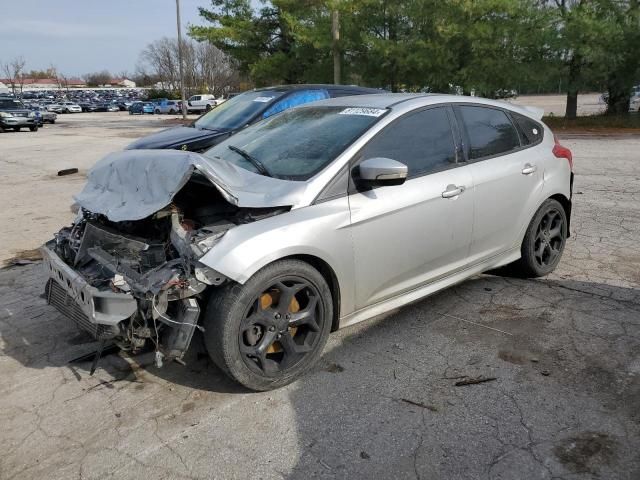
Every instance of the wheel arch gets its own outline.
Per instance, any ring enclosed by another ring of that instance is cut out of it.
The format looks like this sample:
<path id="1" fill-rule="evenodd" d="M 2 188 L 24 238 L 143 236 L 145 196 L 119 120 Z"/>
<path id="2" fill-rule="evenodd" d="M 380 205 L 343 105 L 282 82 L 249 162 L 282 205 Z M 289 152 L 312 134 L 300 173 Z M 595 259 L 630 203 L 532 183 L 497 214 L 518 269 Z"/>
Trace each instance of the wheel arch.
<path id="1" fill-rule="evenodd" d="M 563 194 L 558 193 L 553 195 L 547 198 L 555 200 L 559 202 L 563 208 L 567 219 L 567 238 L 571 236 L 570 231 L 570 223 L 572 207 L 572 203 L 570 199 L 569 199 Z"/>

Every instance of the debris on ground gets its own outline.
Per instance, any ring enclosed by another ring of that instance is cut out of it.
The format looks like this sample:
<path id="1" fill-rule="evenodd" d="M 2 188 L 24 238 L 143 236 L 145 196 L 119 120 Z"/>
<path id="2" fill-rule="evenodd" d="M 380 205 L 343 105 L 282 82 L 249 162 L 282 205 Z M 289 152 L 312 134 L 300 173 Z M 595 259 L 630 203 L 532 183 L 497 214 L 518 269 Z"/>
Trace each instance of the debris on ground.
<path id="1" fill-rule="evenodd" d="M 326 371 L 332 373 L 339 373 L 344 371 L 344 367 L 336 363 L 329 363 L 325 368 Z"/>
<path id="2" fill-rule="evenodd" d="M 488 382 L 497 380 L 497 378 L 495 377 L 489 377 L 479 376 L 477 377 L 472 377 L 464 379 L 459 381 L 454 384 L 456 386 L 460 386 L 473 385 Z"/>
<path id="3" fill-rule="evenodd" d="M 437 407 L 419 402 L 404 398 L 399 399 L 405 403 L 423 408 L 433 412 L 437 412 L 438 411 Z"/>
<path id="4" fill-rule="evenodd" d="M 59 176 L 63 176 L 78 173 L 78 168 L 67 168 L 69 169 L 64 169 L 57 172 L 58 177 Z"/>
<path id="5" fill-rule="evenodd" d="M 5 261 L 5 267 L 16 266 L 21 266 L 28 265 L 39 262 L 42 258 L 42 255 L 39 249 L 40 248 L 18 251 L 15 256 Z"/>

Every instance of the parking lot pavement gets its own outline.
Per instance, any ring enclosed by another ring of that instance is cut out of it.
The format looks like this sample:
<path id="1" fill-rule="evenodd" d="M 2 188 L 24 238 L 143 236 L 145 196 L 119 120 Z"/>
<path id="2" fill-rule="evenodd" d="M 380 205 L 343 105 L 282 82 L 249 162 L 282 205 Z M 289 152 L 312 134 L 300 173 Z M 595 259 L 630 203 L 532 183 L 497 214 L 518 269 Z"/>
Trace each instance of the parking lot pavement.
<path id="1" fill-rule="evenodd" d="M 69 209 L 72 202 L 72 196 L 82 188 L 87 170 L 98 160 L 110 152 L 122 149 L 133 140 L 168 126 L 166 121 L 177 116 L 158 115 L 132 116 L 125 112 L 60 114 L 55 125 L 46 125 L 37 132 L 24 131 L 0 133 L 0 225 L 0 263 L 22 250 L 37 247 L 62 225 L 70 222 L 73 217 Z M 56 176 L 60 169 L 79 168 L 79 174 L 61 177 Z"/>
<path id="2" fill-rule="evenodd" d="M 198 337 L 184 367 L 174 363 L 157 370 L 145 356 L 132 359 L 114 354 L 104 359 L 94 377 L 88 376 L 89 363 L 69 364 L 69 360 L 93 350 L 94 345 L 42 299 L 44 279 L 37 264 L 0 270 L 0 455 L 0 479 L 127 479 L 232 478 L 537 479 L 640 479 L 640 190 L 639 137 L 614 139 L 580 138 L 562 140 L 574 151 L 576 177 L 572 234 L 558 271 L 547 278 L 528 281 L 485 274 L 387 316 L 333 333 L 319 366 L 299 382 L 274 392 L 248 393 L 226 380 L 204 354 Z M 456 382 L 479 377 L 493 380 L 461 387 Z"/>

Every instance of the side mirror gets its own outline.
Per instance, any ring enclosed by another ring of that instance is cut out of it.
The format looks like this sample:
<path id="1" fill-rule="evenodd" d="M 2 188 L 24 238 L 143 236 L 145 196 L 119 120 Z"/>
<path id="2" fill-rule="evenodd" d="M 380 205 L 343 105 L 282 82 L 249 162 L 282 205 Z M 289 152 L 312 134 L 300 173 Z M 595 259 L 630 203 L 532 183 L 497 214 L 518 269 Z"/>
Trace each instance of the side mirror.
<path id="1" fill-rule="evenodd" d="M 375 157 L 363 161 L 358 165 L 359 170 L 358 174 L 359 180 L 368 186 L 377 186 L 400 185 L 405 182 L 408 172 L 408 167 L 402 163 L 389 158 L 379 157 Z"/>

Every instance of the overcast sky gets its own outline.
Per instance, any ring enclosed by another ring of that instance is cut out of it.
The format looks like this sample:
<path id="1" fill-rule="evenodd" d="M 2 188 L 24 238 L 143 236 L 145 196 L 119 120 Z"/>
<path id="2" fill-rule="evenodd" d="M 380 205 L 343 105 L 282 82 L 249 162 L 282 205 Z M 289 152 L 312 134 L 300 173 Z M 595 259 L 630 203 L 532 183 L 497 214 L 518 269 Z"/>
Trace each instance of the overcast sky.
<path id="1" fill-rule="evenodd" d="M 176 36 L 175 0 L 60 0 L 32 1 L 0 0 L 1 9 L 0 20 L 0 63 L 10 60 L 17 56 L 23 56 L 27 63 L 26 69 L 44 69 L 53 64 L 63 73 L 70 76 L 76 76 L 95 71 L 107 69 L 116 74 L 124 70 L 133 72 L 140 52 L 148 43 L 164 36 Z M 181 0 L 181 15 L 183 25 L 204 23 L 198 15 L 198 6 L 209 6 L 209 0 Z"/>

